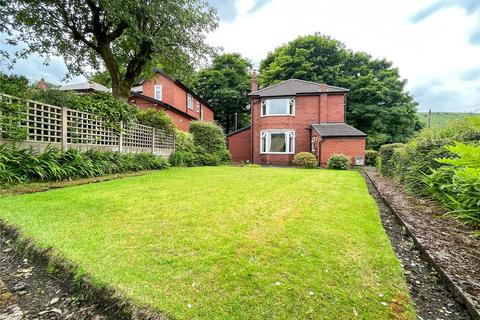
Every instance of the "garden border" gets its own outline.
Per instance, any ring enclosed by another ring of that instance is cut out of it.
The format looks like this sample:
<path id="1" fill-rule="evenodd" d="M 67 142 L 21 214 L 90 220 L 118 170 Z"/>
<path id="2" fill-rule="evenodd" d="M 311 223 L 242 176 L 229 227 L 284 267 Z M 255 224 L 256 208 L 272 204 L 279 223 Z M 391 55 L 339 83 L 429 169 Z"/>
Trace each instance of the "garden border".
<path id="1" fill-rule="evenodd" d="M 15 249 L 19 254 L 28 258 L 42 269 L 47 270 L 59 280 L 72 289 L 72 291 L 78 294 L 85 300 L 105 307 L 104 312 L 109 316 L 115 319 L 128 320 L 162 320 L 171 319 L 171 316 L 167 314 L 162 314 L 152 308 L 144 306 L 138 306 L 114 288 L 109 286 L 95 284 L 93 278 L 87 274 L 80 275 L 75 271 L 80 270 L 78 266 L 55 253 L 52 248 L 48 248 L 44 249 L 37 245 L 32 239 L 23 237 L 21 232 L 15 227 L 0 219 L 0 232 L 7 238 L 11 240 Z"/>
<path id="2" fill-rule="evenodd" d="M 446 286 L 451 292 L 457 300 L 457 301 L 465 306 L 468 312 L 474 320 L 480 320 L 480 310 L 476 309 L 472 301 L 466 296 L 461 288 L 457 286 L 454 282 L 444 270 L 437 264 L 435 260 L 428 252 L 420 243 L 417 239 L 415 235 L 410 229 L 407 224 L 403 221 L 399 213 L 398 213 L 384 196 L 373 179 L 371 179 L 369 175 L 367 170 L 364 170 L 366 176 L 375 188 L 379 194 L 382 200 L 385 204 L 393 213 L 398 222 L 405 228 L 406 232 L 412 240 L 418 249 L 421 254 L 431 266 L 435 269 Z"/>

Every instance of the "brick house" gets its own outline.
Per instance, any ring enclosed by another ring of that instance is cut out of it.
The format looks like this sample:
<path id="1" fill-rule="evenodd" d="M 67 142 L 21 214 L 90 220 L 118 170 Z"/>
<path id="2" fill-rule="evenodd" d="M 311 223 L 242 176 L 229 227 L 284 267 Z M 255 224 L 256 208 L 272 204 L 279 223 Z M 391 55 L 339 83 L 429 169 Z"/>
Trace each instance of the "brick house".
<path id="1" fill-rule="evenodd" d="M 190 122 L 194 120 L 214 121 L 214 116 L 213 109 L 203 100 L 181 82 L 172 78 L 160 70 L 155 68 L 153 79 L 149 80 L 140 79 L 132 89 L 129 102 L 143 109 L 153 108 L 165 111 L 173 121 L 179 130 L 188 131 Z"/>
<path id="2" fill-rule="evenodd" d="M 325 166 L 330 156 L 336 153 L 344 154 L 350 158 L 352 164 L 363 164 L 365 150 L 366 134 L 352 127 L 345 123 L 345 111 L 348 89 L 296 79 L 292 79 L 258 90 L 255 72 L 252 76 L 252 91 L 249 95 L 250 100 L 252 125 L 248 127 L 232 132 L 227 136 L 229 149 L 235 162 L 246 161 L 261 164 L 287 164 L 292 161 L 294 154 L 301 152 L 312 152 L 317 156 L 320 165 Z"/>

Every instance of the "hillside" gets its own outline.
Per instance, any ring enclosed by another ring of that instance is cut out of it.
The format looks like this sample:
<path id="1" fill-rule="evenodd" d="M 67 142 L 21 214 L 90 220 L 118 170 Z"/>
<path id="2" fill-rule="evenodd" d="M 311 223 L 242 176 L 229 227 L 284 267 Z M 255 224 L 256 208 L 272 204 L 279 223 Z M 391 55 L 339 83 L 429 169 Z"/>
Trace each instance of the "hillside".
<path id="1" fill-rule="evenodd" d="M 444 112 L 432 112 L 431 126 L 434 127 L 442 127 L 453 121 L 460 119 L 467 116 L 471 116 L 473 114 L 467 113 Z M 421 121 L 427 126 L 428 122 L 428 112 L 418 112 Z M 475 116 L 480 116 L 480 114 L 475 114 Z"/>

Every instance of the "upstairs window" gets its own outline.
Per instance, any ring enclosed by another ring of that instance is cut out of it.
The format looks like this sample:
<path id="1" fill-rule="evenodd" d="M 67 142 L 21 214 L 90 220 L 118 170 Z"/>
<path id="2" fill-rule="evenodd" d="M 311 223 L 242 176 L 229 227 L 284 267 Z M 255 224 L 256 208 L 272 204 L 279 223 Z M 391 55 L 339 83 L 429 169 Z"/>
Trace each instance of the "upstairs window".
<path id="1" fill-rule="evenodd" d="M 294 131 L 287 130 L 285 131 L 261 131 L 261 137 L 260 141 L 261 153 L 280 154 L 294 154 L 295 135 Z"/>
<path id="2" fill-rule="evenodd" d="M 163 94 L 162 85 L 155 85 L 154 90 L 154 98 L 157 100 L 162 100 L 163 96 Z"/>
<path id="3" fill-rule="evenodd" d="M 295 115 L 295 98 L 273 98 L 271 99 L 266 99 L 262 100 L 261 105 L 262 106 L 261 111 L 261 116 L 290 115 Z"/>
<path id="4" fill-rule="evenodd" d="M 187 107 L 192 110 L 193 110 L 193 99 L 192 95 L 188 94 L 187 95 Z"/>
<path id="5" fill-rule="evenodd" d="M 200 102 L 197 102 L 197 111 L 196 109 L 197 113 L 200 113 L 201 107 L 201 106 Z"/>

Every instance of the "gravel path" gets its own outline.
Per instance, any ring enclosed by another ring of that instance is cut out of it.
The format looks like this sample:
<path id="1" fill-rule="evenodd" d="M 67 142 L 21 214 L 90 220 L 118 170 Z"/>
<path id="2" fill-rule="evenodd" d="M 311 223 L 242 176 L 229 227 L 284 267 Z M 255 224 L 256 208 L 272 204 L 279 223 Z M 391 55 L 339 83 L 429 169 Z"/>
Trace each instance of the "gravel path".
<path id="1" fill-rule="evenodd" d="M 79 319 L 104 320 L 108 319 L 96 306 L 83 301 L 77 296 L 73 294 L 58 280 L 49 275 L 39 267 L 15 252 L 8 239 L 7 241 L 0 232 L 0 320 L 39 319 L 37 320 L 50 319 Z"/>
<path id="2" fill-rule="evenodd" d="M 370 194 L 374 197 L 378 205 L 383 226 L 389 237 L 394 250 L 402 265 L 409 290 L 414 301 L 419 319 L 428 320 L 454 320 L 471 319 L 466 309 L 460 304 L 456 300 L 447 288 L 440 280 L 435 270 L 424 260 L 416 249 L 412 239 L 409 238 L 403 228 L 398 222 L 393 212 L 385 204 L 370 180 L 366 176 L 366 180 Z"/>

